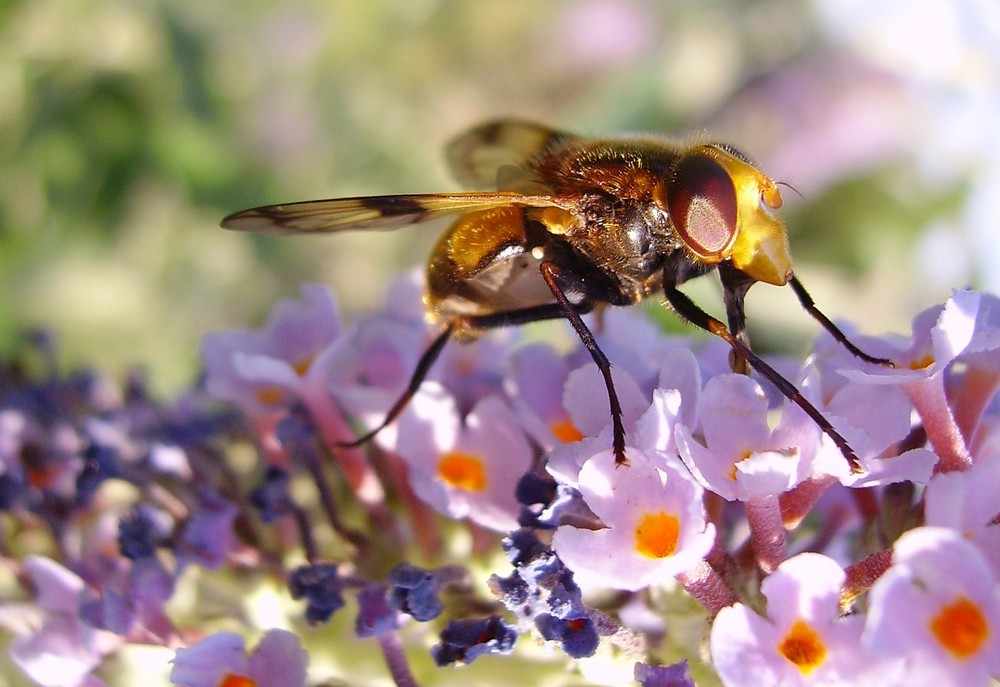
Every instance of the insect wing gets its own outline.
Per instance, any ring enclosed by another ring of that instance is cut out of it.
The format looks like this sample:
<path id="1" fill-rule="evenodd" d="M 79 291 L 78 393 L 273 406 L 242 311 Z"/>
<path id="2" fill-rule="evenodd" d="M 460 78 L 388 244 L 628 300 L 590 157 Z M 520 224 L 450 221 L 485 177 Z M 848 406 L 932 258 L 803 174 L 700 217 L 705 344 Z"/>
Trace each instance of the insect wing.
<path id="1" fill-rule="evenodd" d="M 225 229 L 267 234 L 300 234 L 325 233 L 349 230 L 394 230 L 413 224 L 430 221 L 446 216 L 513 206 L 534 207 L 564 207 L 556 197 L 545 195 L 531 195 L 509 192 L 485 192 L 481 193 L 425 194 L 361 197 L 308 201 L 268 206 L 242 211 L 226 217 L 221 224 Z"/>
<path id="2" fill-rule="evenodd" d="M 572 140 L 578 140 L 577 136 L 532 123 L 516 120 L 497 120 L 476 127 L 455 138 L 447 147 L 446 157 L 450 170 L 458 182 L 470 188 L 498 187 L 511 188 L 510 179 L 518 177 L 517 169 L 525 176 L 529 176 L 535 161 L 558 144 Z"/>

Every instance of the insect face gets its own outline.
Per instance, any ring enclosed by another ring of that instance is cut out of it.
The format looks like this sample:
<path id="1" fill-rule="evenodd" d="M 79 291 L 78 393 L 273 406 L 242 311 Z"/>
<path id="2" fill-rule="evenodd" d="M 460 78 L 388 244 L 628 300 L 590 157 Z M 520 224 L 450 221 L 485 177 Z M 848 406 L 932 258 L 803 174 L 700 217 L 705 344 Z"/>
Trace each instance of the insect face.
<path id="1" fill-rule="evenodd" d="M 655 199 L 669 214 L 678 236 L 696 260 L 713 266 L 730 259 L 734 267 L 754 280 L 777 285 L 785 285 L 792 273 L 786 233 L 783 224 L 770 212 L 782 205 L 780 192 L 774 182 L 730 149 L 715 145 L 706 145 L 695 148 L 683 155 L 676 165 L 670 183 L 665 186 L 663 195 Z"/>

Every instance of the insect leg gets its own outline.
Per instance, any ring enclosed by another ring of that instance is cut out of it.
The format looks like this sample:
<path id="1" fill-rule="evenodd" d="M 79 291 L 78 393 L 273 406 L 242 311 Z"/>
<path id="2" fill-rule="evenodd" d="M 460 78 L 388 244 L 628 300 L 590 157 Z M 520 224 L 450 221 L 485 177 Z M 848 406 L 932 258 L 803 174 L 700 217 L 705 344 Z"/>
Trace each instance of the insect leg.
<path id="1" fill-rule="evenodd" d="M 404 391 L 389 410 L 381 423 L 376 427 L 365 434 L 349 442 L 337 442 L 336 447 L 353 448 L 363 445 L 375 437 L 382 430 L 397 419 L 417 392 L 449 339 L 456 331 L 483 330 L 519 325 L 542 320 L 562 318 L 566 316 L 561 306 L 554 303 L 510 311 L 480 315 L 461 316 L 452 321 L 438 336 L 422 355 Z M 592 307 L 592 303 L 587 301 L 572 307 L 578 312 L 587 313 Z"/>
<path id="2" fill-rule="evenodd" d="M 338 442 L 336 446 L 344 448 L 355 448 L 365 444 L 391 423 L 396 420 L 416 393 L 447 342 L 455 330 L 455 323 L 451 323 L 440 333 L 422 355 L 404 391 L 389 410 L 381 423 L 370 431 L 350 442 Z"/>
<path id="3" fill-rule="evenodd" d="M 803 308 L 815 319 L 841 344 L 856 357 L 868 362 L 888 367 L 895 367 L 894 363 L 888 359 L 875 357 L 865 353 L 851 343 L 843 332 L 817 308 L 813 300 L 799 280 L 793 275 L 789 282 Z"/>
<path id="4" fill-rule="evenodd" d="M 838 433 L 821 412 L 806 399 L 796 387 L 730 332 L 722 322 L 706 313 L 685 294 L 677 289 L 676 285 L 665 279 L 664 290 L 667 301 L 682 318 L 724 340 L 745 359 L 764 377 L 777 387 L 782 394 L 797 405 L 816 423 L 818 427 L 832 439 L 850 465 L 852 472 L 861 474 L 864 470 L 857 455 L 842 435 Z"/>
<path id="5" fill-rule="evenodd" d="M 625 453 L 625 434 L 622 418 L 622 411 L 612 379 L 610 362 L 599 346 L 594 336 L 581 317 L 576 307 L 569 299 L 563 289 L 563 284 L 572 283 L 572 279 L 555 263 L 543 260 L 540 264 L 541 273 L 564 315 L 570 322 L 603 376 L 608 394 L 612 419 L 613 439 L 613 448 L 616 465 L 628 465 Z"/>
<path id="6" fill-rule="evenodd" d="M 727 313 L 728 327 L 733 336 L 750 349 L 750 342 L 746 322 L 744 301 L 745 295 L 751 286 L 755 283 L 753 279 L 736 269 L 729 262 L 723 262 L 718 267 L 720 278 L 723 288 L 725 305 Z M 747 360 L 735 348 L 730 351 L 730 366 L 733 372 L 746 375 L 749 371 Z"/>
<path id="7" fill-rule="evenodd" d="M 552 319 L 564 319 L 566 315 L 561 306 L 557 303 L 553 303 L 513 310 L 481 315 L 467 316 L 461 316 L 456 321 L 460 329 L 467 330 L 485 330 L 509 326 L 515 326 Z M 578 304 L 570 304 L 577 313 L 585 314 L 591 311 L 594 306 L 590 301 Z"/>

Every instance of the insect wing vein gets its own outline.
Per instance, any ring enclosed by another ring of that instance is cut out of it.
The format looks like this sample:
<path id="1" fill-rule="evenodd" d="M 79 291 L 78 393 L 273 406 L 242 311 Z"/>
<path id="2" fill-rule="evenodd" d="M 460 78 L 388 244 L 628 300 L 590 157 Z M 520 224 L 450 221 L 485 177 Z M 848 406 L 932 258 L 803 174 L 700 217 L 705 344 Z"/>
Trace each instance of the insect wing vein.
<path id="1" fill-rule="evenodd" d="M 564 207 L 569 210 L 570 204 L 548 195 L 530 195 L 508 192 L 484 192 L 452 194 L 424 194 L 360 197 L 301 202 L 261 207 L 236 213 L 225 218 L 221 227 L 232 230 L 269 234 L 319 233 L 352 230 L 391 230 L 452 215 L 509 206 L 538 207 Z"/>

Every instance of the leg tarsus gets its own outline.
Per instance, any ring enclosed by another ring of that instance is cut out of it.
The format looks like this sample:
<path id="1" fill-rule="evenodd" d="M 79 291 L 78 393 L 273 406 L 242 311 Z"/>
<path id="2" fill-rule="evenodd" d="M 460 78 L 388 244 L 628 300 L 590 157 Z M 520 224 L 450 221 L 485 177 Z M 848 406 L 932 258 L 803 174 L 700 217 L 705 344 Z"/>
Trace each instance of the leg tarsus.
<path id="1" fill-rule="evenodd" d="M 854 356 L 867 362 L 887 367 L 894 368 L 895 364 L 891 360 L 872 356 L 862 351 L 848 339 L 846 335 L 824 314 L 819 310 L 812 298 L 798 279 L 793 275 L 788 281 L 803 308 L 829 333 Z"/>

